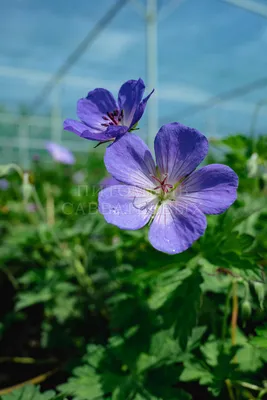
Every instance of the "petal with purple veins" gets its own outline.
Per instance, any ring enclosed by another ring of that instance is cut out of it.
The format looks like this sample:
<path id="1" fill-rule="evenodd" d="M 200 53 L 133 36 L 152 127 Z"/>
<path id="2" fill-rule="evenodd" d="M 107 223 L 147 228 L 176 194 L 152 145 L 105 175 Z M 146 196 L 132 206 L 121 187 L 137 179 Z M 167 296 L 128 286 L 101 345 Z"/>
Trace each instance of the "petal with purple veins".
<path id="1" fill-rule="evenodd" d="M 157 200 L 157 197 L 142 189 L 133 186 L 123 185 L 118 185 L 106 188 L 99 193 L 99 211 L 103 215 L 107 222 L 115 225 L 122 229 L 133 230 L 139 229 L 146 225 L 150 219 L 154 211 Z"/>
<path id="2" fill-rule="evenodd" d="M 153 189 L 155 186 L 155 182 L 152 177 L 156 174 L 155 164 L 149 149 L 142 139 L 135 135 L 134 134 L 126 133 L 122 138 L 107 148 L 104 159 L 105 164 L 108 172 L 118 180 L 124 183 L 146 189 Z"/>
<path id="3" fill-rule="evenodd" d="M 108 113 L 112 112 L 118 108 L 115 100 L 112 94 L 108 90 L 100 88 L 98 88 L 88 93 L 86 99 L 80 99 L 77 104 L 77 114 L 80 119 L 87 125 L 92 133 L 99 133 L 108 127 L 101 124 L 108 124 L 109 121 L 104 120 L 103 117 L 106 117 Z"/>
<path id="4" fill-rule="evenodd" d="M 157 164 L 161 173 L 164 174 L 168 174 L 168 183 L 174 184 L 189 174 L 203 161 L 207 154 L 208 150 L 208 141 L 206 137 L 198 131 L 192 128 L 187 127 L 179 123 L 175 122 L 162 126 L 157 135 L 154 144 Z"/>
<path id="5" fill-rule="evenodd" d="M 153 94 L 154 90 L 154 88 L 149 95 L 143 99 L 137 108 L 133 117 L 133 119 L 131 123 L 130 127 L 134 126 L 141 118 L 145 110 L 147 102 L 152 94 Z"/>
<path id="6" fill-rule="evenodd" d="M 218 214 L 223 212 L 229 208 L 237 198 L 238 177 L 234 171 L 228 166 L 220 164 L 211 164 L 200 169 L 194 172 L 182 183 L 181 192 L 182 198 L 194 204 L 205 214 Z"/>
<path id="7" fill-rule="evenodd" d="M 63 124 L 64 130 L 66 130 L 74 133 L 81 137 L 89 140 L 102 141 L 103 141 L 107 140 L 107 136 L 105 132 L 94 133 L 89 130 L 88 126 L 81 122 L 74 120 L 70 119 L 66 119 Z"/>
<path id="8" fill-rule="evenodd" d="M 136 80 L 130 80 L 124 83 L 121 87 L 119 91 L 118 98 L 118 103 L 121 110 L 123 110 L 124 114 L 123 120 L 126 125 L 129 126 L 133 125 L 132 122 L 136 111 L 142 99 L 145 89 L 144 83 L 142 79 Z"/>
<path id="9" fill-rule="evenodd" d="M 103 189 L 111 186 L 118 185 L 121 183 L 113 177 L 112 176 L 108 176 L 108 177 L 103 178 L 100 183 L 100 187 Z"/>
<path id="10" fill-rule="evenodd" d="M 188 249 L 198 238 L 204 234 L 207 224 L 205 215 L 195 206 L 184 202 L 166 202 L 161 205 L 157 211 L 149 231 L 149 240 L 154 248 L 160 251 L 170 254 L 180 253 Z"/>

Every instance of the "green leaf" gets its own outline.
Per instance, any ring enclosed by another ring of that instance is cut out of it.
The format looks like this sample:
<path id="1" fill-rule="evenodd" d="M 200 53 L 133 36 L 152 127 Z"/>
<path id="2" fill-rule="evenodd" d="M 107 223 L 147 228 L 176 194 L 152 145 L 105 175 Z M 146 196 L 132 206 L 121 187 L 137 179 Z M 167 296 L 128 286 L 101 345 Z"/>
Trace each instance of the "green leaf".
<path id="1" fill-rule="evenodd" d="M 66 383 L 59 386 L 60 392 L 73 396 L 73 400 L 93 400 L 104 397 L 108 393 L 113 393 L 117 387 L 123 387 L 130 377 L 124 373 L 119 362 L 109 357 L 109 353 L 102 346 L 90 345 L 87 348 L 87 354 L 84 360 L 85 364 L 74 369 L 72 377 Z"/>
<path id="2" fill-rule="evenodd" d="M 21 388 L 17 389 L 12 392 L 7 394 L 0 397 L 1 400 L 58 400 L 63 399 L 62 394 L 61 396 L 57 396 L 55 392 L 50 390 L 43 393 L 39 392 L 39 387 L 37 386 L 28 385 Z"/>
<path id="3" fill-rule="evenodd" d="M 265 327 L 257 328 L 256 330 L 257 336 L 256 336 L 249 340 L 251 344 L 257 347 L 267 349 L 267 325 L 263 326 Z"/>
<path id="4" fill-rule="evenodd" d="M 237 351 L 236 356 L 239 365 L 239 369 L 244 372 L 251 372 L 255 373 L 258 370 L 263 366 L 263 362 L 261 358 L 261 351 L 250 344 L 248 343 L 249 344 L 245 344 L 242 348 Z"/>
<path id="5" fill-rule="evenodd" d="M 53 294 L 50 289 L 51 288 L 44 287 L 41 291 L 36 293 L 34 292 L 27 292 L 23 293 L 23 292 L 19 293 L 15 308 L 17 312 L 18 311 L 31 306 L 35 304 L 42 303 L 44 303 L 52 299 L 53 295 Z"/>
<path id="6" fill-rule="evenodd" d="M 202 385 L 208 385 L 212 383 L 213 378 L 212 374 L 207 367 L 206 367 L 199 361 L 200 362 L 194 361 L 186 361 L 184 364 L 184 369 L 179 379 L 183 382 L 198 381 Z"/>
<path id="7" fill-rule="evenodd" d="M 208 386 L 208 390 L 216 397 L 219 396 L 225 384 L 226 379 L 236 379 L 236 364 L 231 363 L 238 349 L 238 346 L 233 347 L 225 346 L 214 337 L 210 337 L 208 341 L 201 347 L 201 351 L 204 357 L 205 363 L 201 360 L 195 359 L 187 360 L 184 364 L 184 369 L 180 377 L 180 380 L 185 382 L 194 381 L 199 381 L 200 385 Z"/>
<path id="8" fill-rule="evenodd" d="M 257 282 L 253 282 L 253 284 L 256 294 L 258 298 L 259 304 L 262 310 L 264 308 L 265 292 L 265 284 L 263 283 Z"/>
<path id="9" fill-rule="evenodd" d="M 182 349 L 186 350 L 187 343 L 193 329 L 196 325 L 196 321 L 200 298 L 202 292 L 201 289 L 201 284 L 203 279 L 199 271 L 197 270 L 181 281 L 176 289 L 169 293 L 167 299 L 160 309 L 159 311 L 164 319 L 166 324 L 174 329 L 174 337 L 177 338 Z"/>
<path id="10" fill-rule="evenodd" d="M 153 292 L 149 300 L 149 304 L 151 309 L 155 310 L 160 308 L 168 299 L 170 295 L 172 295 L 175 290 L 178 289 L 182 282 L 192 274 L 192 271 L 189 269 L 177 270 L 176 267 L 169 270 L 158 275 L 154 283 L 153 288 Z"/>

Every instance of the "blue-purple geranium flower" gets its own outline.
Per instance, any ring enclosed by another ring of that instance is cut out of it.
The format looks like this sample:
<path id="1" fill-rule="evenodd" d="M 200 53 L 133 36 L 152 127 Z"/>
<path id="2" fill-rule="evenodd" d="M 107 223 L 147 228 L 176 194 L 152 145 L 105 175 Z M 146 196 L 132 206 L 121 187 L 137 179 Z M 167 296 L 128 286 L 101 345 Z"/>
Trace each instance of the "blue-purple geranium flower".
<path id="1" fill-rule="evenodd" d="M 0 179 L 0 190 L 4 191 L 8 190 L 8 189 L 10 185 L 9 183 L 6 179 L 2 178 L 4 179 Z"/>
<path id="2" fill-rule="evenodd" d="M 143 141 L 135 135 L 127 134 L 112 146 L 107 148 L 105 158 L 105 164 L 109 173 L 123 184 L 111 186 L 99 192 L 99 209 L 107 221 L 123 229 L 134 230 L 141 228 L 149 223 L 149 240 L 156 249 L 171 254 L 179 253 L 189 248 L 195 240 L 204 234 L 207 224 L 205 214 L 218 214 L 224 212 L 236 199 L 237 194 L 238 178 L 234 171 L 226 165 L 216 164 L 205 166 L 195 171 L 196 167 L 204 160 L 208 151 L 208 141 L 205 136 L 196 130 L 177 123 L 173 123 L 162 126 L 155 139 L 156 166 L 150 151 Z"/>
<path id="3" fill-rule="evenodd" d="M 147 102 L 153 91 L 147 97 L 142 100 L 145 89 L 144 83 L 142 79 L 130 80 L 124 83 L 121 87 L 118 94 L 118 101 L 116 101 L 112 94 L 108 90 L 101 88 L 97 88 L 89 92 L 86 98 L 80 99 L 77 104 L 77 115 L 80 121 L 70 119 L 64 120 L 64 129 L 72 132 L 86 139 L 102 142 L 111 141 L 119 138 L 129 131 L 133 130 L 138 122 L 141 118 L 144 112 Z"/>
<path id="4" fill-rule="evenodd" d="M 75 158 L 71 151 L 64 147 L 58 144 L 52 142 L 48 142 L 50 143 L 47 143 L 46 148 L 51 155 L 54 160 L 62 164 L 67 164 L 71 165 L 75 163 Z"/>

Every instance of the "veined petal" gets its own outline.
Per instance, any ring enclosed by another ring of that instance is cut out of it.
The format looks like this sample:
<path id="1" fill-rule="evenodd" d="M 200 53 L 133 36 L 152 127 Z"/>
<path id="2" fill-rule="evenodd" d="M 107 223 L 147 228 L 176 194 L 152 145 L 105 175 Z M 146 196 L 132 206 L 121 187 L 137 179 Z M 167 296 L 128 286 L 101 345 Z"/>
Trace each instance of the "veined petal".
<path id="1" fill-rule="evenodd" d="M 218 214 L 223 212 L 231 206 L 237 197 L 238 177 L 234 171 L 228 166 L 220 164 L 211 164 L 200 169 L 192 173 L 182 184 L 181 193 L 181 197 L 194 204 L 205 214 Z"/>
<path id="2" fill-rule="evenodd" d="M 66 119 L 63 124 L 64 130 L 66 130 L 74 133 L 81 137 L 82 137 L 89 140 L 102 141 L 106 141 L 109 137 L 105 132 L 101 132 L 95 133 L 91 132 L 91 131 L 88 126 L 81 122 L 74 120 L 70 119 Z"/>
<path id="3" fill-rule="evenodd" d="M 100 183 L 100 186 L 102 189 L 110 187 L 115 185 L 119 185 L 121 183 L 114 178 L 115 177 L 109 176 L 104 178 L 103 178 Z"/>
<path id="4" fill-rule="evenodd" d="M 118 99 L 119 108 L 124 111 L 124 115 L 123 122 L 128 126 L 134 125 L 132 123 L 135 112 L 141 101 L 145 90 L 145 86 L 142 78 L 137 80 L 130 80 L 124 83 L 119 90 Z"/>
<path id="5" fill-rule="evenodd" d="M 207 154 L 208 150 L 208 141 L 206 137 L 198 131 L 192 128 L 187 127 L 179 123 L 176 122 L 162 126 L 157 135 L 154 144 L 155 148 L 156 160 L 159 169 L 162 174 L 168 174 L 168 183 L 174 184 L 189 174 L 203 161 Z"/>
<path id="6" fill-rule="evenodd" d="M 77 104 L 77 114 L 81 121 L 85 122 L 89 128 L 91 132 L 96 133 L 100 132 L 106 129 L 102 124 L 106 122 L 102 117 L 107 115 L 108 112 L 113 112 L 118 107 L 114 98 L 112 94 L 108 90 L 100 88 L 90 91 L 85 99 L 80 99 Z"/>
<path id="7" fill-rule="evenodd" d="M 124 183 L 146 189 L 153 189 L 155 186 L 155 181 L 153 181 L 152 176 L 155 176 L 156 171 L 155 168 L 155 164 L 150 151 L 142 139 L 135 135 L 134 134 L 126 133 L 122 138 L 106 149 L 104 160 L 108 172 L 118 180 Z"/>
<path id="8" fill-rule="evenodd" d="M 128 131 L 128 127 L 119 125 L 111 125 L 113 126 L 109 126 L 105 132 L 106 137 L 107 141 L 109 138 L 115 138 L 119 139 L 121 137 Z"/>
<path id="9" fill-rule="evenodd" d="M 131 123 L 130 127 L 134 126 L 141 118 L 145 110 L 147 102 L 152 94 L 153 94 L 154 90 L 154 88 L 149 95 L 143 99 L 137 108 L 133 117 L 133 119 Z"/>
<path id="10" fill-rule="evenodd" d="M 107 222 L 115 225 L 122 229 L 133 230 L 139 229 L 146 225 L 153 213 L 157 202 L 157 197 L 146 191 L 137 187 L 126 185 L 115 185 L 102 190 L 99 194 L 99 211 L 103 215 Z"/>
<path id="11" fill-rule="evenodd" d="M 149 233 L 149 240 L 156 249 L 169 254 L 174 254 L 182 252 L 188 249 L 205 231 L 207 224 L 205 215 L 194 205 L 176 201 L 171 203 L 167 202 L 163 203 L 158 209 L 150 228 Z"/>

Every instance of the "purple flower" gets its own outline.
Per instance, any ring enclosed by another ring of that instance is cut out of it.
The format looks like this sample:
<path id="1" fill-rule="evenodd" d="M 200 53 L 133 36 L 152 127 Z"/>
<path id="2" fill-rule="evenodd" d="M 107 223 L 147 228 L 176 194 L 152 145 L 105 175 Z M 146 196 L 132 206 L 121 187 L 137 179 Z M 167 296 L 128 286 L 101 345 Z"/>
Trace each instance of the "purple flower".
<path id="1" fill-rule="evenodd" d="M 53 158 L 54 160 L 63 164 L 74 164 L 75 162 L 75 158 L 71 151 L 70 151 L 66 148 L 62 146 L 52 142 L 49 142 L 46 146 L 46 148 Z"/>
<path id="2" fill-rule="evenodd" d="M 79 100 L 77 104 L 77 114 L 81 122 L 76 120 L 68 119 L 64 121 L 64 129 L 72 132 L 86 139 L 99 141 L 100 142 L 111 141 L 119 138 L 124 135 L 127 131 L 131 131 L 136 125 L 143 115 L 147 102 L 154 90 L 142 100 L 145 89 L 143 79 L 138 80 L 130 80 L 124 83 L 119 90 L 117 102 L 111 93 L 107 90 L 102 88 L 98 88 L 88 93 L 87 97 Z"/>
<path id="3" fill-rule="evenodd" d="M 195 171 L 196 167 L 204 160 L 208 151 L 208 141 L 205 136 L 196 130 L 185 126 L 179 123 L 172 123 L 163 126 L 159 131 L 154 142 L 157 167 L 148 148 L 140 138 L 134 135 L 126 134 L 122 139 L 106 149 L 105 164 L 108 172 L 122 183 L 103 190 L 99 194 L 99 209 L 108 223 L 112 223 L 122 229 L 134 230 L 139 229 L 149 223 L 149 240 L 154 248 L 169 254 L 179 253 L 189 248 L 195 240 L 204 234 L 207 224 L 205 214 L 218 214 L 223 212 L 236 200 L 237 194 L 238 178 L 234 171 L 227 166 L 219 164 L 212 164 L 201 168 Z"/>
<path id="4" fill-rule="evenodd" d="M 4 191 L 8 190 L 9 186 L 10 186 L 9 182 L 5 179 L 0 179 L 0 190 Z"/>

